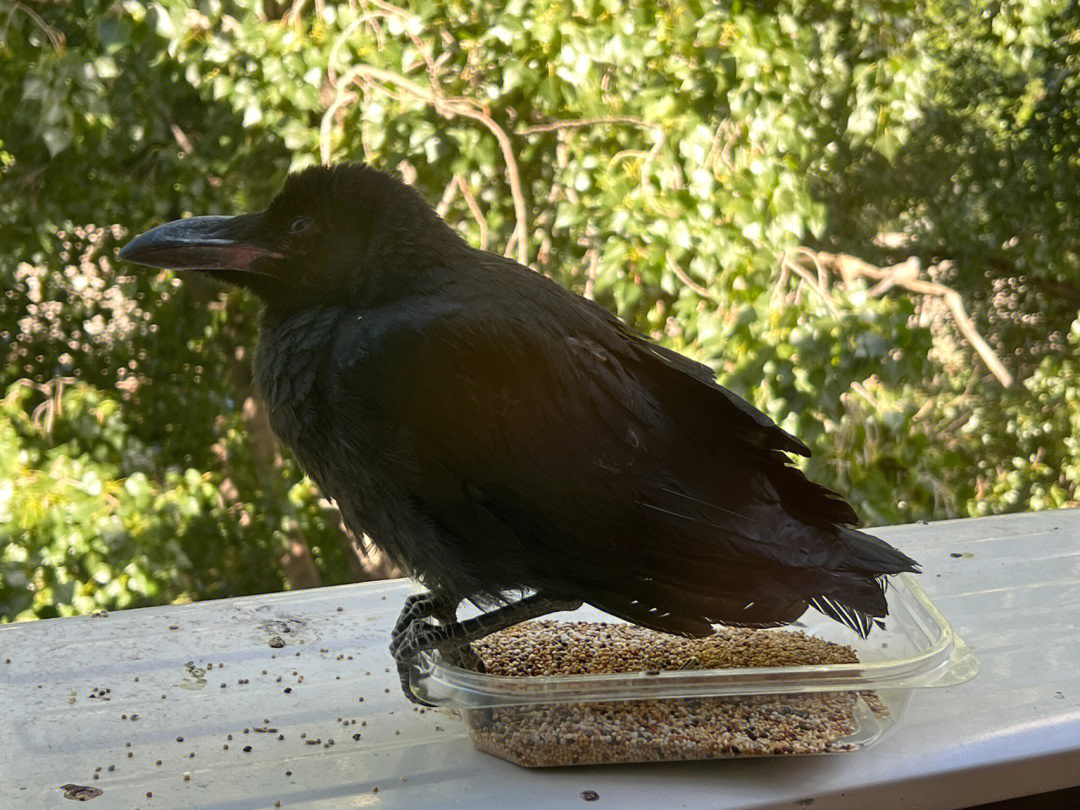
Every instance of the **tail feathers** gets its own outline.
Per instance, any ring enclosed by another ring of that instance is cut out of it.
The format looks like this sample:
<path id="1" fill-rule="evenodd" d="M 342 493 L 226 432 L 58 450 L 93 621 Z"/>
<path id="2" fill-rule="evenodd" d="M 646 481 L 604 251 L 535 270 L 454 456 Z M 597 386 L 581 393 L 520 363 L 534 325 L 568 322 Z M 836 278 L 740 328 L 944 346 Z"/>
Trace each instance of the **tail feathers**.
<path id="1" fill-rule="evenodd" d="M 632 583 L 616 582 L 590 596 L 589 602 L 607 612 L 637 624 L 664 632 L 693 637 L 707 636 L 713 632 L 713 626 L 717 624 L 732 626 L 765 627 L 784 625 L 796 620 L 807 608 L 807 601 L 773 594 L 763 594 L 756 600 L 749 600 L 705 595 L 654 580 L 646 580 Z"/>
<path id="2" fill-rule="evenodd" d="M 791 465 L 787 456 L 775 451 L 770 459 L 775 462 L 762 469 L 784 511 L 799 521 L 809 525 L 825 527 L 831 524 L 854 524 L 858 522 L 858 517 L 853 508 L 837 493 L 808 479 L 799 469 Z"/>
<path id="3" fill-rule="evenodd" d="M 880 624 L 879 620 L 888 615 L 888 604 L 885 596 L 886 580 L 884 576 L 866 578 L 854 577 L 850 575 L 835 575 L 833 588 L 824 589 L 810 600 L 810 605 L 825 615 L 849 627 L 862 638 L 866 637 L 875 624 Z"/>
<path id="4" fill-rule="evenodd" d="M 904 572 L 918 573 L 920 569 L 917 562 L 881 539 L 847 527 L 835 526 L 834 530 L 836 538 L 846 547 L 847 553 L 843 566 L 838 570 L 855 572 L 873 577 L 896 574 Z"/>
<path id="5" fill-rule="evenodd" d="M 827 616 L 845 625 L 858 634 L 860 638 L 866 638 L 878 619 L 849 607 L 829 597 L 819 596 L 813 598 L 809 603 L 817 610 Z"/>
<path id="6" fill-rule="evenodd" d="M 863 637 L 889 612 L 884 589 L 887 576 L 920 570 L 914 560 L 880 539 L 834 522 L 804 523 L 782 510 L 758 508 L 752 503 L 737 504 L 738 513 L 727 507 L 712 507 L 707 501 L 670 487 L 652 490 L 645 515 L 649 541 L 620 573 L 579 582 L 574 591 L 596 607 L 641 625 L 667 632 L 695 636 L 708 635 L 715 624 L 762 627 L 783 625 L 798 619 L 809 605 Z M 821 502 L 828 491 L 802 479 L 791 478 L 801 490 Z M 838 499 L 829 505 L 838 512 L 851 509 Z"/>
<path id="7" fill-rule="evenodd" d="M 904 572 L 919 573 L 919 566 L 914 560 L 881 539 L 844 526 L 833 526 L 833 537 L 846 548 L 841 563 L 831 572 L 833 583 L 831 587 L 821 589 L 810 601 L 810 605 L 825 615 L 849 627 L 862 638 L 866 638 L 875 624 L 881 625 L 881 619 L 888 615 L 888 605 L 885 597 L 886 577 Z"/>
<path id="8" fill-rule="evenodd" d="M 774 627 L 791 624 L 811 606 L 828 617 L 848 627 L 861 638 L 866 638 L 875 625 L 882 626 L 881 620 L 888 612 L 880 583 L 868 582 L 868 586 L 878 593 L 877 604 L 868 604 L 865 593 L 856 600 L 863 609 L 853 606 L 842 597 L 819 595 L 805 601 L 797 599 L 767 600 L 743 603 L 730 600 L 712 599 L 656 583 L 650 583 L 648 590 L 651 599 L 633 599 L 612 590 L 593 595 L 590 602 L 605 611 L 633 623 L 663 632 L 692 637 L 702 637 L 711 634 L 715 624 L 759 628 Z"/>
<path id="9" fill-rule="evenodd" d="M 637 624 L 666 632 L 690 636 L 703 636 L 711 633 L 713 625 L 764 627 L 785 625 L 795 621 L 810 607 L 847 626 L 863 638 L 888 614 L 884 575 L 814 569 L 782 568 L 768 563 L 748 567 L 743 560 L 709 564 L 699 561 L 693 577 L 686 576 L 687 568 L 683 567 L 680 576 L 662 564 L 652 566 L 652 577 L 621 577 L 601 583 L 593 583 L 586 600 L 601 609 Z"/>

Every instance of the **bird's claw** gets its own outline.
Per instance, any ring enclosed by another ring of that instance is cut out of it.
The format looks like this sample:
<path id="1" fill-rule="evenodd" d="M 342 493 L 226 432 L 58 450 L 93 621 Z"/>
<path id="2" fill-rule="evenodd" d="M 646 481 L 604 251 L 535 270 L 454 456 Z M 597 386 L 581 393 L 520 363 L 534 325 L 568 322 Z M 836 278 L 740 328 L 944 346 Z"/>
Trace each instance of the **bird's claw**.
<path id="1" fill-rule="evenodd" d="M 411 686 L 412 682 L 411 671 L 414 665 L 412 661 L 398 661 L 397 662 L 397 670 L 402 691 L 409 701 L 424 707 L 433 707 L 436 705 L 417 696 L 413 691 Z"/>
<path id="2" fill-rule="evenodd" d="M 427 627 L 433 627 L 426 619 L 434 614 L 440 607 L 440 603 L 431 592 L 410 595 L 406 598 L 401 612 L 391 632 L 390 653 L 395 660 L 402 690 L 409 700 L 420 705 L 427 706 L 433 705 L 416 697 L 411 688 L 411 671 L 415 664 L 415 657 L 423 648 L 416 637 L 417 631 L 416 624 L 421 623 Z"/>
<path id="3" fill-rule="evenodd" d="M 395 660 L 402 689 L 408 699 L 415 703 L 425 706 L 435 705 L 416 697 L 411 688 L 411 674 L 420 653 L 438 649 L 449 663 L 471 671 L 483 673 L 486 669 L 481 659 L 466 640 L 455 637 L 455 625 L 437 625 L 425 619 L 415 619 L 391 637 L 390 652 Z"/>
<path id="4" fill-rule="evenodd" d="M 424 619 L 412 619 L 400 629 L 396 627 L 391 639 L 390 652 L 395 661 L 402 690 L 409 700 L 421 706 L 430 707 L 435 705 L 416 696 L 413 691 L 411 673 L 416 664 L 416 659 L 419 653 L 435 649 L 446 637 L 446 630 Z M 403 619 L 410 607 L 408 604 L 402 614 Z"/>
<path id="5" fill-rule="evenodd" d="M 425 619 L 431 617 L 441 604 L 431 592 L 423 593 L 412 594 L 406 597 L 402 610 L 391 633 L 392 638 L 395 639 L 402 635 L 411 624 L 418 619 Z"/>
<path id="6" fill-rule="evenodd" d="M 390 652 L 393 658 L 400 663 L 413 658 L 422 652 L 433 650 L 450 638 L 446 628 L 435 624 L 425 619 L 414 619 L 406 627 L 392 636 L 390 646 Z"/>

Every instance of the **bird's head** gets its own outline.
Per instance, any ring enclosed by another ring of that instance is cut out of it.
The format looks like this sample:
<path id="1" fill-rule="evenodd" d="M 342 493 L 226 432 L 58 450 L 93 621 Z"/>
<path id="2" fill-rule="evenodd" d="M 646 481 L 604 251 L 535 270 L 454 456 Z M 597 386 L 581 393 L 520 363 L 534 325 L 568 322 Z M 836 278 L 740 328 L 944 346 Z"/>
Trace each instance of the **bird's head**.
<path id="1" fill-rule="evenodd" d="M 136 237 L 119 252 L 120 259 L 154 267 L 202 271 L 215 278 L 253 290 L 271 306 L 288 308 L 322 302 L 372 304 L 386 298 L 405 294 L 424 282 L 425 271 L 439 264 L 463 244 L 420 195 L 396 177 L 358 163 L 311 167 L 292 175 L 265 211 L 230 217 L 215 216 L 195 217 L 169 222 Z"/>

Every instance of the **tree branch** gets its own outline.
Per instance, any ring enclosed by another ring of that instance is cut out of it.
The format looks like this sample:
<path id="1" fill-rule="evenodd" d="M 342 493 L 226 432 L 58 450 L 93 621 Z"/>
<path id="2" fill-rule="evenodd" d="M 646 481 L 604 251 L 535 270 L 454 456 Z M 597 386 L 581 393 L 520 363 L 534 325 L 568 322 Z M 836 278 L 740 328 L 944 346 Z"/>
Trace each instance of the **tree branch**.
<path id="1" fill-rule="evenodd" d="M 553 121 L 522 128 L 515 133 L 522 136 L 533 134 L 564 130 L 578 129 L 607 124 L 619 124 L 635 126 L 650 130 L 656 134 L 656 140 L 651 149 L 646 152 L 639 150 L 628 149 L 617 152 L 610 160 L 611 165 L 626 157 L 640 157 L 643 162 L 641 176 L 643 180 L 651 173 L 651 167 L 666 142 L 666 134 L 662 125 L 632 116 L 609 116 L 603 117 Z"/>
<path id="2" fill-rule="evenodd" d="M 809 269 L 799 262 L 799 258 L 811 260 L 819 274 L 818 283 L 809 283 L 828 302 L 831 298 L 821 281 L 824 270 L 829 269 L 838 274 L 846 285 L 858 278 L 865 278 L 878 282 L 869 291 L 870 295 L 879 296 L 896 286 L 915 293 L 939 298 L 947 306 L 958 329 L 990 370 L 1005 387 L 1010 387 L 1014 379 L 992 348 L 981 335 L 965 308 L 961 296 L 948 286 L 921 278 L 921 266 L 917 257 L 911 257 L 901 263 L 885 268 L 874 266 L 855 256 L 812 251 L 806 248 L 798 248 L 795 258 L 786 252 L 781 258 L 781 263 L 797 273 L 802 268 L 801 277 L 809 282 Z"/>
<path id="3" fill-rule="evenodd" d="M 559 120 L 531 126 L 518 130 L 516 134 L 523 135 L 555 131 L 563 129 L 583 128 L 601 124 L 625 124 L 637 126 L 662 132 L 662 127 L 658 124 L 652 123 L 640 118 L 629 116 L 609 116 L 604 117 L 568 120 Z"/>
<path id="4" fill-rule="evenodd" d="M 480 250 L 487 250 L 489 228 L 486 219 L 477 201 L 469 189 L 464 179 L 461 175 L 455 175 L 455 181 L 465 202 L 478 226 L 479 230 Z"/>
<path id="5" fill-rule="evenodd" d="M 703 298 L 716 302 L 716 297 L 712 292 L 693 281 L 690 277 L 678 264 L 670 254 L 667 257 L 667 266 L 676 277 L 687 287 Z"/>
<path id="6" fill-rule="evenodd" d="M 63 50 L 65 43 L 65 36 L 60 30 L 50 25 L 34 10 L 21 2 L 14 2 L 4 26 L 3 35 L 0 39 L 0 43 L 6 43 L 9 28 L 16 11 L 21 11 L 25 14 L 38 26 L 48 39 L 57 54 Z"/>

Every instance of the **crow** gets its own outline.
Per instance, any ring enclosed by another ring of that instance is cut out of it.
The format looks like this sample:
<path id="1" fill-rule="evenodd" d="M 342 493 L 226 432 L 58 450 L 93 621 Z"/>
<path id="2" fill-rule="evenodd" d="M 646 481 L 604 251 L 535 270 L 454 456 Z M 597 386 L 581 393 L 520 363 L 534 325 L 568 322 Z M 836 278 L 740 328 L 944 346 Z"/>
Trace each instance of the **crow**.
<path id="1" fill-rule="evenodd" d="M 469 247 L 410 185 L 364 164 L 314 166 L 292 175 L 265 211 L 232 217 L 198 217 L 167 223 L 137 237 L 123 248 L 119 258 L 154 267 L 196 270 L 253 292 L 263 303 L 254 378 L 275 432 L 326 496 L 336 502 L 350 531 L 370 539 L 428 590 L 407 599 L 390 643 L 408 697 L 408 669 L 418 653 L 436 649 L 464 661 L 468 641 L 521 621 L 586 603 L 639 625 L 674 634 L 703 637 L 719 624 L 760 627 L 791 623 L 811 606 L 863 636 L 886 614 L 885 577 L 918 570 L 917 563 L 885 542 L 852 528 L 857 514 L 839 495 L 807 479 L 788 454 L 809 456 L 808 447 L 716 381 L 712 370 L 635 333 L 607 310 L 510 259 Z M 466 600 L 487 612 L 458 622 L 457 609 Z"/>

